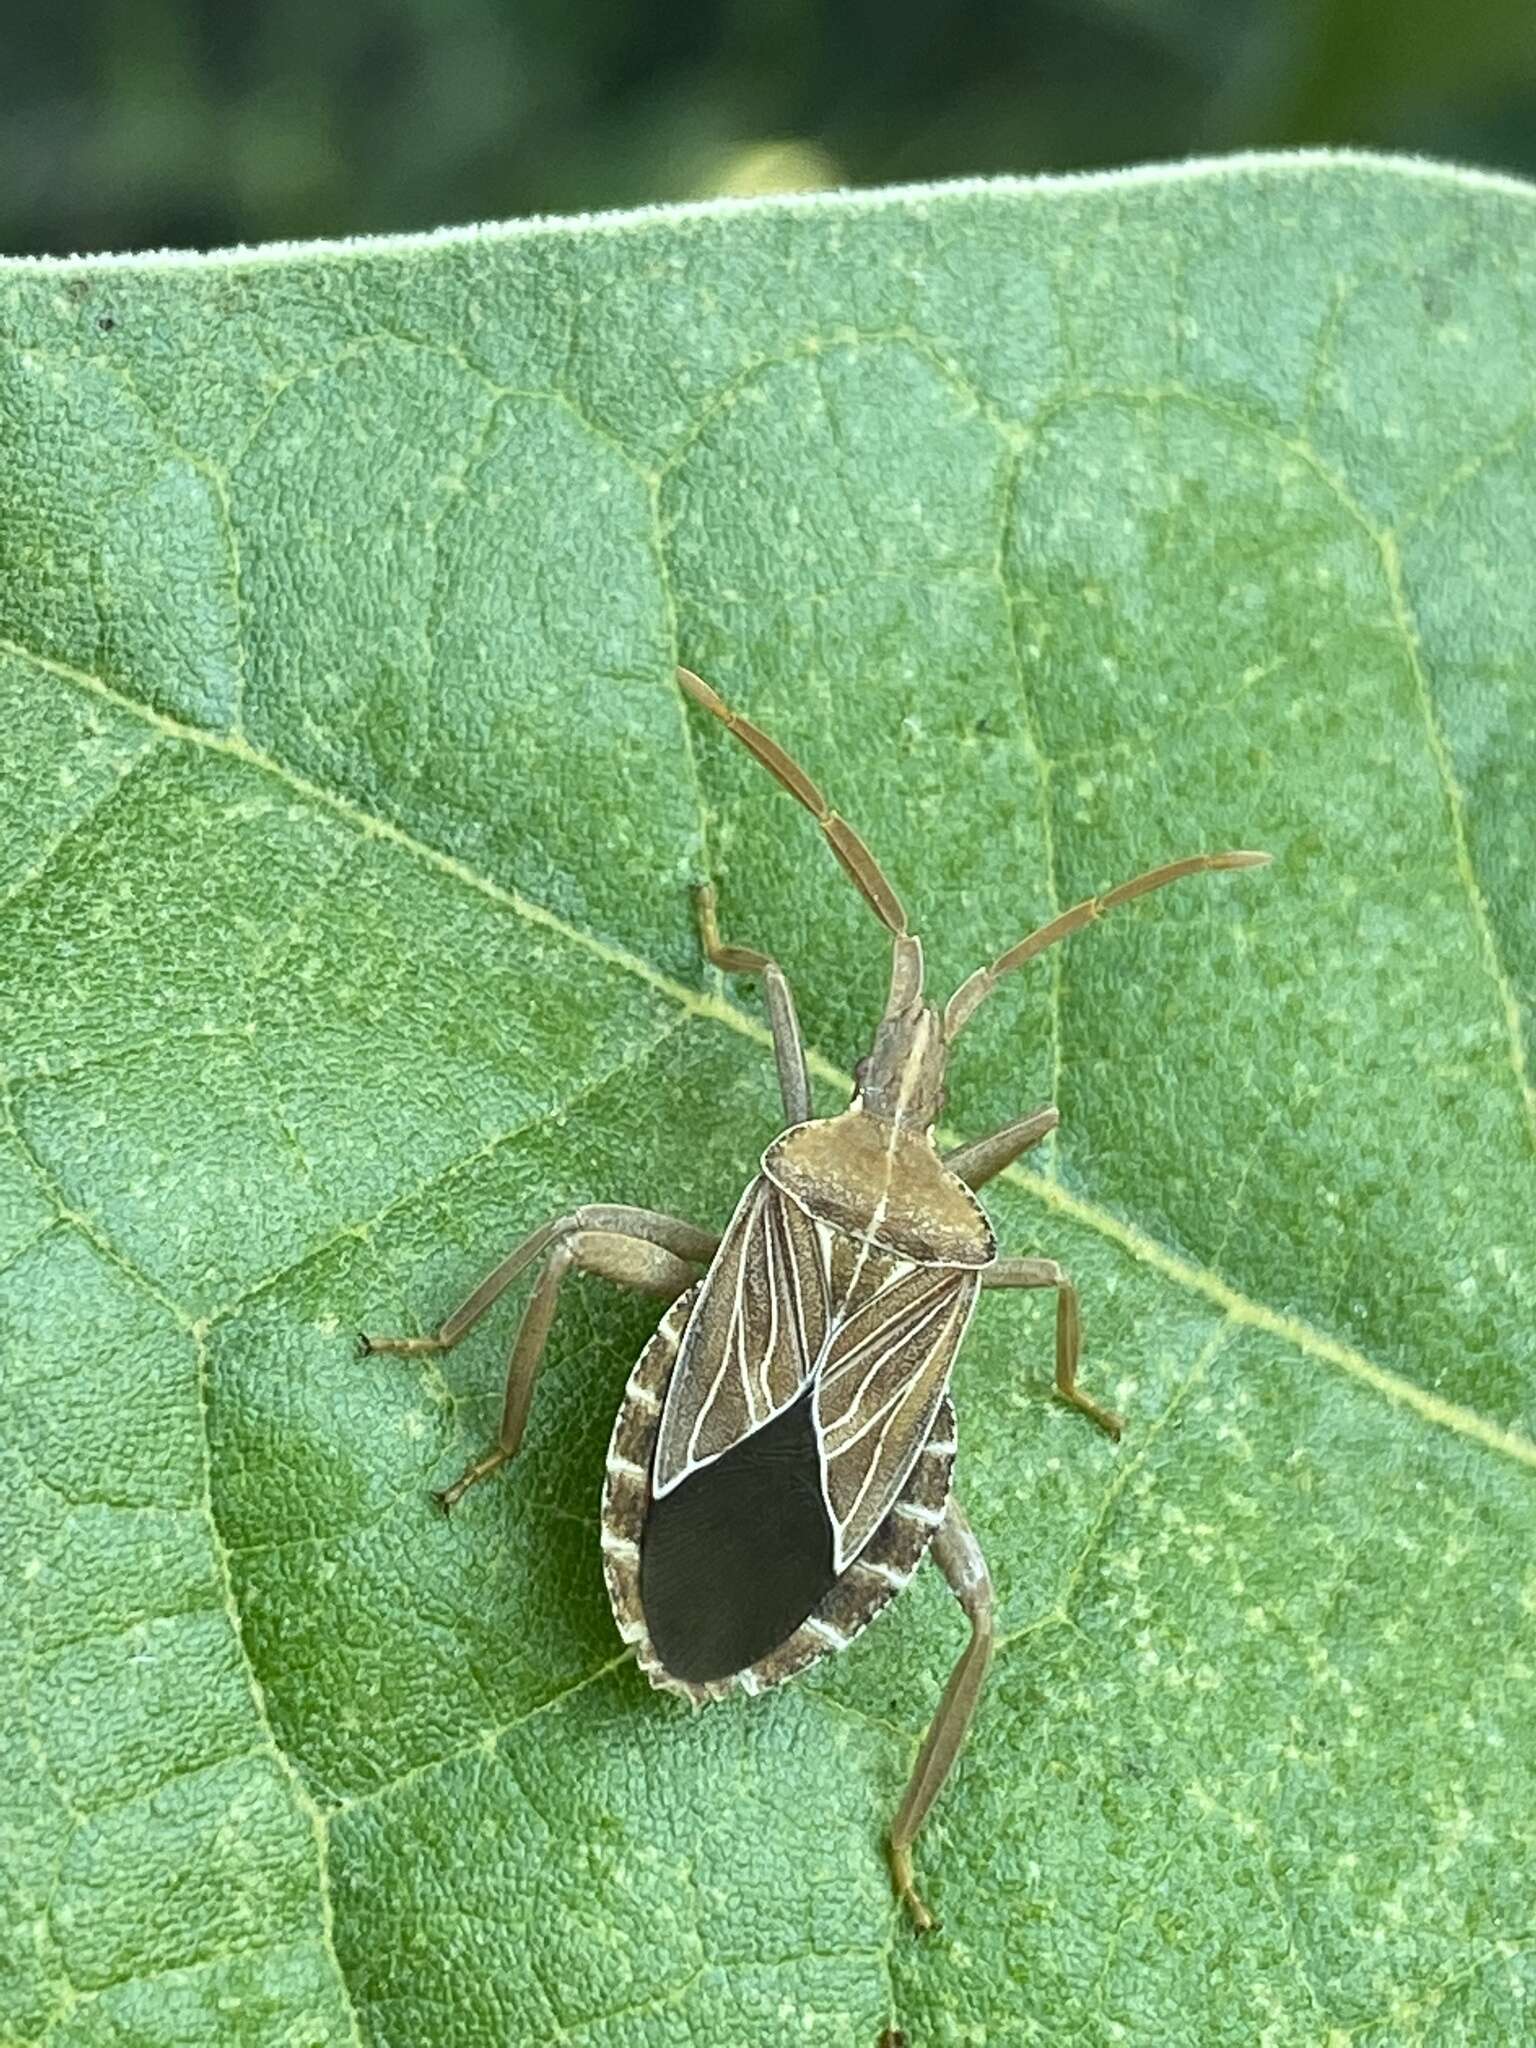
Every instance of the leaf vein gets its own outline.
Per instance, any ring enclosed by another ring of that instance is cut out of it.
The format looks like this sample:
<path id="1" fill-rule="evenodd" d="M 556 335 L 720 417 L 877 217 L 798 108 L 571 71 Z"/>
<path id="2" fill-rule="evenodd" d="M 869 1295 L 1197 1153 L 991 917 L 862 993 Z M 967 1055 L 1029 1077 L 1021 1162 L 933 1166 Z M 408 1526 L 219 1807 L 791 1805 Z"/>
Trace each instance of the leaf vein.
<path id="1" fill-rule="evenodd" d="M 471 1740 L 380 1783 L 370 1791 L 338 1800 L 326 1815 L 327 1823 L 378 1803 L 404 1787 L 437 1774 L 465 1758 L 489 1753 L 508 1736 L 532 1721 L 558 1709 L 564 1702 L 591 1687 L 632 1659 L 628 1646 L 599 1666 L 504 1723 L 487 1725 Z"/>
<path id="2" fill-rule="evenodd" d="M 196 1368 L 195 1381 L 203 1464 L 201 1504 L 210 1534 L 221 1605 L 233 1633 L 264 1749 L 270 1754 L 286 1784 L 291 1801 L 309 1825 L 314 1847 L 321 1943 L 334 1968 L 356 2048 L 364 2048 L 361 2021 L 335 1942 L 334 1905 L 329 1869 L 329 1841 L 324 1813 L 304 1782 L 294 1762 L 278 1740 L 265 1693 L 250 1652 L 235 1592 L 230 1555 L 213 1501 L 208 1356 L 205 1330 L 196 1327 L 192 1332 Z"/>
<path id="3" fill-rule="evenodd" d="M 469 1169 L 489 1161 L 506 1146 L 568 1116 L 573 1109 L 649 1059 L 681 1029 L 688 1019 L 680 1014 L 670 1019 L 664 1028 L 600 1073 L 584 1079 L 568 1096 L 494 1136 L 394 1196 L 367 1217 L 344 1224 L 291 1261 L 261 1276 L 228 1302 L 212 1309 L 204 1320 L 205 1328 L 225 1321 L 255 1299 L 310 1267 L 350 1238 L 365 1243 L 382 1223 Z"/>

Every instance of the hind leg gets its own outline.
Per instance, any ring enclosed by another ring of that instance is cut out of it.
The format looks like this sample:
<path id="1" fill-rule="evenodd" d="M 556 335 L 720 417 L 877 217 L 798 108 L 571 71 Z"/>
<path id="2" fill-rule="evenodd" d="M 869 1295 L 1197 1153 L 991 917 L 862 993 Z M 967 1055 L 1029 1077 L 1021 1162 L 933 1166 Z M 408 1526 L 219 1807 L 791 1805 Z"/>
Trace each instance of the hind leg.
<path id="1" fill-rule="evenodd" d="M 929 1931 L 937 1924 L 915 1887 L 911 1848 L 933 1802 L 953 1766 L 971 1723 L 992 1653 L 994 1638 L 992 1585 L 983 1554 L 959 1502 L 951 1494 L 944 1521 L 929 1551 L 971 1623 L 971 1636 L 956 1663 L 928 1731 L 888 1837 L 888 1855 L 895 1888 L 919 1932 Z"/>

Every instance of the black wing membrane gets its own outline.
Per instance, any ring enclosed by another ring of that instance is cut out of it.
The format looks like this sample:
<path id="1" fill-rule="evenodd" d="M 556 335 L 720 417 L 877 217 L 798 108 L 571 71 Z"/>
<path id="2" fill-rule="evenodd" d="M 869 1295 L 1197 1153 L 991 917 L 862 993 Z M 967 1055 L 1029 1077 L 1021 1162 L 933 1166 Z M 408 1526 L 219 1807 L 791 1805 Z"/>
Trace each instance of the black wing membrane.
<path id="1" fill-rule="evenodd" d="M 813 1224 L 803 1211 L 762 1176 L 750 1184 L 723 1239 L 688 1322 L 665 1401 L 652 1474 L 652 1491 L 657 1500 L 782 1413 L 807 1384 L 829 1336 L 829 1319 L 825 1259 Z"/>
<path id="2" fill-rule="evenodd" d="M 916 1266 L 891 1281 L 834 1331 L 817 1374 L 813 1414 L 821 1458 L 824 1496 L 834 1535 L 834 1565 L 839 1573 L 853 1561 L 890 1511 L 930 1433 L 980 1286 L 975 1270 Z"/>
<path id="3" fill-rule="evenodd" d="M 674 1677 L 705 1683 L 743 1671 L 783 1643 L 836 1583 L 832 1537 L 823 1501 L 809 1387 L 785 1411 L 649 1507 L 641 1549 L 639 1595 L 650 1636 L 663 1665 Z"/>

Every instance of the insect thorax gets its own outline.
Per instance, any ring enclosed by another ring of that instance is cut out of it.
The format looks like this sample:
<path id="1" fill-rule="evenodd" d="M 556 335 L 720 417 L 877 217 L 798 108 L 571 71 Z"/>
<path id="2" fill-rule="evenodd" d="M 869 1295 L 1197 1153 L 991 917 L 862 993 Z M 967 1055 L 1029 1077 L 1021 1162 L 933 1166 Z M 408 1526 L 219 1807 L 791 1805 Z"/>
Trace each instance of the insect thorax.
<path id="1" fill-rule="evenodd" d="M 812 1219 L 871 1251 L 922 1264 L 977 1268 L 992 1264 L 997 1246 L 988 1218 L 973 1192 L 943 1166 L 930 1136 L 869 1115 L 857 1103 L 839 1116 L 791 1128 L 772 1143 L 762 1158 L 763 1173 Z"/>

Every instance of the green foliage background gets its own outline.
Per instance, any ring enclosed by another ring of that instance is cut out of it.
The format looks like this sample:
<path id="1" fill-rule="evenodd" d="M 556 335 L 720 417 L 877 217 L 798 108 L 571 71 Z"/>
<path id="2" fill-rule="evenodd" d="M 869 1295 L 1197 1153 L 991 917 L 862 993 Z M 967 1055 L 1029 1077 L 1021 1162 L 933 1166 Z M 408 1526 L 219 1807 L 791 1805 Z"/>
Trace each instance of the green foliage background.
<path id="1" fill-rule="evenodd" d="M 1536 174 L 1536 14 L 1526 0 L 1005 0 L 588 0 L 557 6 L 543 0 L 266 1 L 248 8 L 211 0 L 11 0 L 0 27 L 0 248 L 12 252 L 215 246 L 280 237 L 435 228 L 439 223 L 693 198 L 713 192 L 1088 167 L 1251 147 L 1344 143 L 1413 150 Z"/>
<path id="2" fill-rule="evenodd" d="M 0 1048 L 2 2036 L 20 2043 L 862 2043 L 899 2021 L 911 2042 L 1478 2043 L 1521 2038 L 1536 1989 L 1536 1564 L 1531 882 L 1536 869 L 1532 198 L 1527 190 L 1381 163 L 1318 162 L 792 205 L 252 260 L 0 270 Z M 770 725 L 859 820 L 919 915 L 941 989 L 1057 904 L 1200 844 L 1270 846 L 1268 872 L 1189 885 L 1112 920 L 978 1018 L 951 1079 L 955 1134 L 1058 1099 L 1061 1139 L 991 1204 L 1007 1247 L 1058 1255 L 1084 1288 L 1090 1374 L 1132 1423 L 1118 1452 L 1048 1400 L 1049 1305 L 989 1302 L 957 1375 L 963 1490 L 999 1581 L 1003 1644 L 975 1736 L 921 1849 L 944 1934 L 918 1945 L 891 1904 L 877 1843 L 961 1634 L 931 1573 L 848 1655 L 778 1697 L 689 1717 L 621 1660 L 600 1587 L 594 1512 L 606 1427 L 650 1312 L 585 1281 L 569 1289 L 522 1461 L 443 1526 L 426 1499 L 493 1424 L 505 1315 L 433 1371 L 351 1355 L 354 1329 L 428 1323 L 531 1223 L 583 1196 L 649 1202 L 721 1220 L 776 1122 L 771 1066 L 751 998 L 700 973 L 687 885 L 717 875 L 727 931 L 784 958 L 834 1106 L 879 1000 L 885 964 L 871 922 L 788 804 L 669 685 L 679 652 Z"/>

